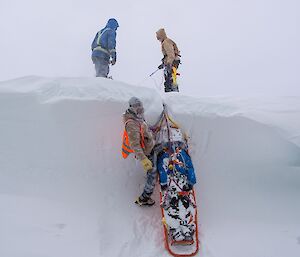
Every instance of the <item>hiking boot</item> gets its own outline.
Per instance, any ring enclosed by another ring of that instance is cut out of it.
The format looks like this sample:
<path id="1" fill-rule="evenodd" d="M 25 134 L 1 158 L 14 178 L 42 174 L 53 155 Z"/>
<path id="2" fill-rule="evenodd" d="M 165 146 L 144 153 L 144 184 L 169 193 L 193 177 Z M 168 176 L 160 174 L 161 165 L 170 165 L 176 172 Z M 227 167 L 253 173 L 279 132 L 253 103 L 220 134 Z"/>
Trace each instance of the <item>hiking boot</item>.
<path id="1" fill-rule="evenodd" d="M 141 196 L 134 202 L 140 206 L 151 206 L 155 204 L 155 201 L 150 197 L 145 197 Z"/>

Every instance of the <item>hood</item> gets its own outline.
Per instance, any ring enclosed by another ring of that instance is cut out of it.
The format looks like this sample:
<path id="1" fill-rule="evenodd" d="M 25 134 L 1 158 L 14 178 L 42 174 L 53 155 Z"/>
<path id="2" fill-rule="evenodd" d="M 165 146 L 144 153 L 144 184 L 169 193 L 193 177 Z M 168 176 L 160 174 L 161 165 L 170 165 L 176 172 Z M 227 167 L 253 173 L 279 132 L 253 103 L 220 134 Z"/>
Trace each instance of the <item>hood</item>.
<path id="1" fill-rule="evenodd" d="M 116 19 L 112 18 L 108 20 L 106 27 L 110 28 L 114 30 L 116 30 L 119 26 L 119 25 Z"/>
<path id="2" fill-rule="evenodd" d="M 163 28 L 159 29 L 156 33 L 156 36 L 158 40 L 162 41 L 166 39 L 167 37 L 166 33 L 164 29 L 165 28 Z"/>
<path id="3" fill-rule="evenodd" d="M 138 116 L 129 109 L 127 109 L 125 113 L 123 115 L 123 122 L 125 123 L 128 119 L 132 119 L 137 121 L 142 122 L 145 120 L 142 118 L 136 117 Z"/>

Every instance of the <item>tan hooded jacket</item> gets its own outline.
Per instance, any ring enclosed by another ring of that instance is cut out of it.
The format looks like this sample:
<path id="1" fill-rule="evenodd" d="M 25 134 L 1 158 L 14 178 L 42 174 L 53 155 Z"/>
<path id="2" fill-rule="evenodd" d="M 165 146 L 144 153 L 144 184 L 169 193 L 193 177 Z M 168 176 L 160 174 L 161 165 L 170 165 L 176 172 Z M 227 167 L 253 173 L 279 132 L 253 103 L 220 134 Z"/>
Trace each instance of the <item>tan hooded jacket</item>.
<path id="1" fill-rule="evenodd" d="M 175 42 L 168 38 L 164 29 L 162 28 L 156 32 L 157 39 L 161 42 L 161 46 L 162 52 L 165 58 L 164 59 L 164 64 L 172 65 L 175 59 L 178 59 L 178 55 L 180 55 L 180 52 Z"/>
<path id="2" fill-rule="evenodd" d="M 131 113 L 127 110 L 123 115 L 123 121 L 125 125 L 125 128 L 127 132 L 130 144 L 131 149 L 134 150 L 135 156 L 136 154 L 137 159 L 142 160 L 146 158 L 151 152 L 154 146 L 155 142 L 153 136 L 153 135 L 146 122 L 141 119 L 138 119 L 135 115 Z M 143 149 L 141 145 L 141 141 L 142 137 L 140 131 L 141 127 L 144 134 L 144 139 L 145 149 Z"/>

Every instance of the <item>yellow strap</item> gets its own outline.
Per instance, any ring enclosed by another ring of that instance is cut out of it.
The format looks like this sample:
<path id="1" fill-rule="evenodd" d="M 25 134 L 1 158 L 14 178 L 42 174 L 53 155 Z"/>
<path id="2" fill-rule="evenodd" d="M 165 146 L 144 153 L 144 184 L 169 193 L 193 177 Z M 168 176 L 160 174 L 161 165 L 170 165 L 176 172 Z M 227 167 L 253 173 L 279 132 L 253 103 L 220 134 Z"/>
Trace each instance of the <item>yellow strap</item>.
<path id="1" fill-rule="evenodd" d="M 172 74 L 173 84 L 177 85 L 177 69 L 174 67 L 172 67 Z"/>
<path id="2" fill-rule="evenodd" d="M 100 46 L 95 47 L 93 50 L 99 50 L 104 52 L 108 54 L 109 56 L 110 54 L 110 52 L 109 51 L 105 49 Z"/>
<path id="3" fill-rule="evenodd" d="M 179 128 L 181 127 L 167 114 L 166 115 L 169 120 L 174 126 L 174 127 Z"/>

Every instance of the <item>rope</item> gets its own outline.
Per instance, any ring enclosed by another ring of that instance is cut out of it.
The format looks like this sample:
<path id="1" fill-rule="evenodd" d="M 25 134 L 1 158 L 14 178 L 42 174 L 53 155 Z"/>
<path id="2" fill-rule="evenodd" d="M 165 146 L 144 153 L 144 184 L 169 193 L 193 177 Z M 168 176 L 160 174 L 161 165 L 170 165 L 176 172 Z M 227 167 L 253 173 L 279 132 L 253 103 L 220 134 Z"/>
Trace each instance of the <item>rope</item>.
<path id="1" fill-rule="evenodd" d="M 139 86 L 144 84 L 148 79 L 152 78 L 153 81 L 155 85 L 155 87 L 159 92 L 162 88 L 163 81 L 164 77 L 162 73 L 161 78 L 161 82 L 158 84 L 156 80 L 153 76 L 158 70 L 159 72 L 159 69 L 157 69 L 157 70 L 153 72 L 149 75 L 147 76 L 142 80 L 138 83 L 135 85 Z"/>

